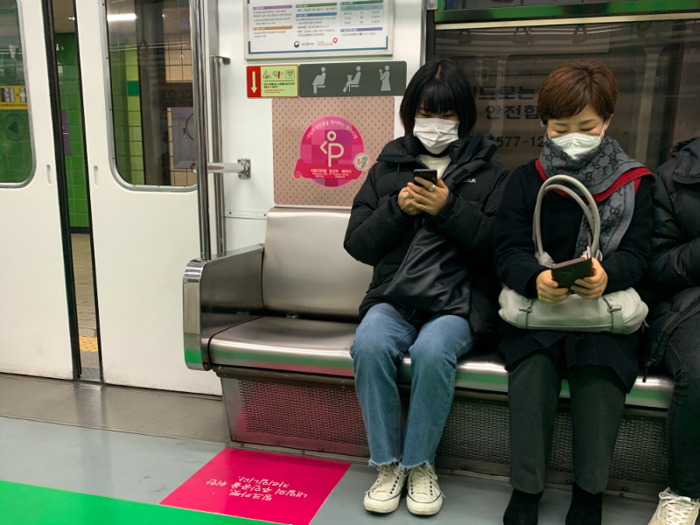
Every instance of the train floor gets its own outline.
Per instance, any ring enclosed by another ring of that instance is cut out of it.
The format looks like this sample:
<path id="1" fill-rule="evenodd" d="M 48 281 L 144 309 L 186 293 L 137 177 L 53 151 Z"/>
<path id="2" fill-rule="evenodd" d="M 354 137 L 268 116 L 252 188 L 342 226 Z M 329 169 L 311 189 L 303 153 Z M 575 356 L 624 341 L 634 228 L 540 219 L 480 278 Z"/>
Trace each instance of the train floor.
<path id="1" fill-rule="evenodd" d="M 178 508 L 160 504 L 226 449 L 226 436 L 219 418 L 223 413 L 220 399 L 209 397 L 0 375 L 0 510 L 3 525 L 56 523 L 85 524 L 99 523 L 139 525 L 147 523 L 190 524 L 251 524 L 264 522 Z M 511 490 L 508 483 L 465 476 L 440 475 L 440 482 L 446 496 L 443 510 L 430 521 L 443 524 L 499 524 Z M 410 515 L 404 501 L 397 512 L 384 516 L 367 513 L 362 506 L 363 493 L 374 481 L 375 471 L 364 465 L 352 464 L 344 473 L 310 522 L 314 525 L 425 523 L 425 519 Z M 604 524 L 609 525 L 646 525 L 656 507 L 653 503 L 610 497 L 604 503 Z M 570 495 L 567 491 L 547 489 L 541 505 L 540 523 L 544 525 L 563 525 Z M 281 523 L 296 523 L 291 517 L 273 521 Z"/>
<path id="2" fill-rule="evenodd" d="M 71 237 L 74 281 L 76 298 L 76 312 L 78 320 L 80 354 L 81 358 L 81 380 L 100 381 L 100 371 L 98 351 L 95 298 L 90 235 L 73 233 Z"/>

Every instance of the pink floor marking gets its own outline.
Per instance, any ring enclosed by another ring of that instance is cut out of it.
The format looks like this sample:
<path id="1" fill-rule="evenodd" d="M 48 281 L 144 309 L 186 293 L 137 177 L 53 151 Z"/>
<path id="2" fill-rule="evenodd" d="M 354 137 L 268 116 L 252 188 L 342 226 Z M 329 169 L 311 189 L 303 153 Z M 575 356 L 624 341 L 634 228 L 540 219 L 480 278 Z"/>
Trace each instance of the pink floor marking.
<path id="1" fill-rule="evenodd" d="M 160 503 L 163 505 L 291 525 L 308 525 L 350 466 L 349 463 L 226 448 Z"/>

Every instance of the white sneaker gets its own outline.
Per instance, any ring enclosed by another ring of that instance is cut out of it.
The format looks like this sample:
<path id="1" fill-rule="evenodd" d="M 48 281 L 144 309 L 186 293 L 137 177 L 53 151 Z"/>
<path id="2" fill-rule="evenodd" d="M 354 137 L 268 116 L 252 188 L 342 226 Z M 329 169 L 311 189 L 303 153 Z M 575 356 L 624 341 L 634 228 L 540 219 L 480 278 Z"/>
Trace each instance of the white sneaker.
<path id="1" fill-rule="evenodd" d="M 394 511 L 398 508 L 402 491 L 406 481 L 407 473 L 405 469 L 401 468 L 397 463 L 389 465 L 382 465 L 377 468 L 379 474 L 377 479 L 370 489 L 366 492 L 364 500 L 364 506 L 366 510 L 378 513 L 389 513 Z"/>
<path id="2" fill-rule="evenodd" d="M 407 505 L 410 512 L 415 515 L 420 515 L 427 516 L 436 514 L 441 509 L 444 497 L 437 482 L 437 476 L 434 469 L 431 465 L 421 465 L 410 470 L 408 478 L 408 492 Z"/>
<path id="3" fill-rule="evenodd" d="M 659 494 L 660 501 L 655 514 L 648 525 L 694 525 L 698 517 L 700 509 L 700 500 L 680 496 L 672 492 L 669 487 L 665 491 Z"/>

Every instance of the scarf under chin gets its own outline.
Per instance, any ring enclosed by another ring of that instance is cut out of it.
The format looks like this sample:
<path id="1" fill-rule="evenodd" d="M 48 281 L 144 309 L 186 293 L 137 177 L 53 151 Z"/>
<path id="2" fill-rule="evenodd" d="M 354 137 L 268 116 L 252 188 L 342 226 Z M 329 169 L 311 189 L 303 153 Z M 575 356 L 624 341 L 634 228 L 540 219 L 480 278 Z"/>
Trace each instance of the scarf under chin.
<path id="1" fill-rule="evenodd" d="M 578 180 L 591 192 L 598 206 L 601 221 L 600 250 L 604 256 L 615 251 L 628 229 L 634 215 L 636 187 L 635 183 L 640 177 L 651 174 L 642 164 L 628 156 L 614 139 L 606 135 L 598 147 L 577 160 L 573 159 L 546 136 L 544 146 L 539 159 L 538 168 L 543 179 L 561 174 L 570 176 Z M 585 252 L 590 229 L 584 214 L 582 221 L 573 258 Z"/>

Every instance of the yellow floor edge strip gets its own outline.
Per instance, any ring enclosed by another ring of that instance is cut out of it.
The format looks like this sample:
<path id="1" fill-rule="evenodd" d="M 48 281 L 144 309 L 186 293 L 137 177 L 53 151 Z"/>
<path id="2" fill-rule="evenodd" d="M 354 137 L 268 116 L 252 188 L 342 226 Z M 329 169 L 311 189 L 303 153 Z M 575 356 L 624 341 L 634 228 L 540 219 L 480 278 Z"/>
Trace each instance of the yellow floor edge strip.
<path id="1" fill-rule="evenodd" d="M 79 346 L 81 352 L 98 352 L 98 346 L 96 337 L 89 337 L 79 336 Z"/>

